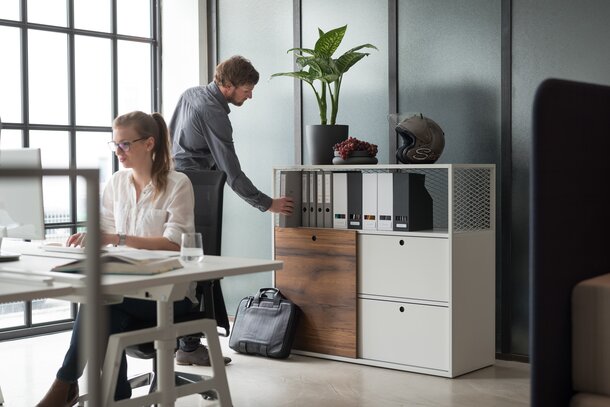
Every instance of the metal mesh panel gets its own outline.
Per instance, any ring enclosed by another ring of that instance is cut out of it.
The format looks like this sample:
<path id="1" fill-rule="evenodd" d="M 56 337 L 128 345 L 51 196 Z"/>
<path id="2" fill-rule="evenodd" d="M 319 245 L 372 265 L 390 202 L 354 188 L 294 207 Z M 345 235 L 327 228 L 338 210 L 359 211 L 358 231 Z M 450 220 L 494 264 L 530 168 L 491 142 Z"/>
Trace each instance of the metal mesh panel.
<path id="1" fill-rule="evenodd" d="M 453 214 L 453 228 L 455 233 L 478 230 L 487 230 L 492 228 L 492 210 L 491 206 L 492 202 L 491 192 L 491 170 L 488 168 L 457 168 L 454 172 L 454 191 Z"/>

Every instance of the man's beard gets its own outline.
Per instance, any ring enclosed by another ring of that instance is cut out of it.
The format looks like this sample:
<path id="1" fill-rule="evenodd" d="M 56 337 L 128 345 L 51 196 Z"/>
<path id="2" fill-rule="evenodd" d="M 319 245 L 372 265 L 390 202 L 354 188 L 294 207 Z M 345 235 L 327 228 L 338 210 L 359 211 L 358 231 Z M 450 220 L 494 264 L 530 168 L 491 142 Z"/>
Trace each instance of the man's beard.
<path id="1" fill-rule="evenodd" d="M 243 105 L 244 101 L 238 102 L 240 101 L 238 101 L 233 98 L 231 98 L 230 100 L 229 98 L 229 103 L 234 104 L 232 105 L 238 106 L 238 107 Z"/>

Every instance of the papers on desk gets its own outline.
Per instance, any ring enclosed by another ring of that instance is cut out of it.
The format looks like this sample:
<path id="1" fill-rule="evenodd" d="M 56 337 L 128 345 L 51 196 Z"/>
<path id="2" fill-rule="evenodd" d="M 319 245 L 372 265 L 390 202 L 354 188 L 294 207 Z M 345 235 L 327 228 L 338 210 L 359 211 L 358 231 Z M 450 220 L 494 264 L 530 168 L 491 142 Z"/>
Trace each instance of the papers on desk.
<path id="1" fill-rule="evenodd" d="M 111 252 L 102 254 L 100 258 L 103 274 L 125 274 L 148 275 L 161 273 L 184 267 L 178 257 L 174 255 L 170 257 L 165 253 L 161 253 L 144 250 L 129 250 L 122 252 Z M 85 259 L 78 259 L 65 264 L 53 267 L 52 271 L 75 273 L 81 273 L 84 269 Z"/>

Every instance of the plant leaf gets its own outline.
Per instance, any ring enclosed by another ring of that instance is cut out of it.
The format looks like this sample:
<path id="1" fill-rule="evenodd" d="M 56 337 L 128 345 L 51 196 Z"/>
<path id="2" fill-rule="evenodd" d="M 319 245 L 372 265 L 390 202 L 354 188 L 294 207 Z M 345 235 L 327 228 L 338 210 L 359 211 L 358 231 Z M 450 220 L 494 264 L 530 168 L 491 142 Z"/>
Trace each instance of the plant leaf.
<path id="1" fill-rule="evenodd" d="M 314 49 L 316 54 L 321 57 L 325 57 L 330 58 L 334 53 L 339 46 L 345 34 L 347 27 L 347 25 L 340 27 L 329 31 L 320 36 L 315 45 Z"/>
<path id="2" fill-rule="evenodd" d="M 364 53 L 352 52 L 350 53 L 346 53 L 337 59 L 337 69 L 343 74 L 347 72 L 350 68 L 364 57 L 369 55 L 369 53 Z"/>
<path id="3" fill-rule="evenodd" d="M 317 79 L 316 77 L 312 77 L 310 73 L 306 71 L 300 71 L 298 72 L 292 72 L 276 73 L 272 75 L 271 74 L 271 78 L 279 76 L 283 76 L 292 77 L 297 79 L 302 80 L 310 84 L 312 84 L 315 79 Z"/>
<path id="4" fill-rule="evenodd" d="M 295 53 L 299 52 L 301 54 L 307 54 L 314 55 L 315 53 L 315 51 L 311 49 L 305 48 L 292 48 L 288 50 L 287 49 L 287 53 L 291 52 L 295 52 Z"/>
<path id="5" fill-rule="evenodd" d="M 377 50 L 379 49 L 375 46 L 371 44 L 367 43 L 367 44 L 360 45 L 351 49 L 345 53 L 348 53 L 353 52 L 359 50 L 363 48 L 371 48 Z"/>

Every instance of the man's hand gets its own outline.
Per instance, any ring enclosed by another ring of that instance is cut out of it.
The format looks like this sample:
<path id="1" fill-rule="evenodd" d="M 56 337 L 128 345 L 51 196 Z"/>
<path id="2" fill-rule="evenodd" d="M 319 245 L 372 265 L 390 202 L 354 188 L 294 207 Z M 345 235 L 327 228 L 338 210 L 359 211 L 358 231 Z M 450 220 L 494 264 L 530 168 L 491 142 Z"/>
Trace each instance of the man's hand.
<path id="1" fill-rule="evenodd" d="M 279 198 L 272 200 L 272 204 L 268 210 L 273 213 L 278 213 L 286 215 L 291 215 L 293 212 L 294 205 L 292 197 L 284 196 Z"/>

